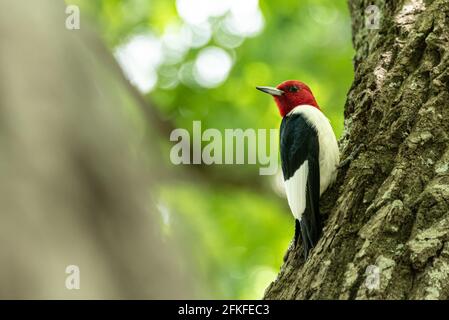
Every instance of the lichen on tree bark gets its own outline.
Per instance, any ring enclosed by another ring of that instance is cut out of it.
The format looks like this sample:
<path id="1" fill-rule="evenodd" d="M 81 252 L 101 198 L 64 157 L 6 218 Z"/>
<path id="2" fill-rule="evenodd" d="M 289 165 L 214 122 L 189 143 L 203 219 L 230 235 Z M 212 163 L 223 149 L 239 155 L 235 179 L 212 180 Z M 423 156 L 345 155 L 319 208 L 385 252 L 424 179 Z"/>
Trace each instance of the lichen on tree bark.
<path id="1" fill-rule="evenodd" d="M 449 299 L 449 293 L 449 50 L 449 0 L 374 1 L 381 11 L 380 30 L 370 30 L 365 27 L 364 11 L 372 1 L 348 0 L 352 18 L 353 42 L 356 52 L 354 59 L 355 76 L 345 107 L 345 131 L 339 142 L 343 160 L 359 147 L 359 152 L 348 165 L 340 169 L 336 184 L 324 194 L 321 200 L 321 211 L 327 218 L 323 235 L 306 263 L 299 258 L 301 250 L 290 252 L 276 280 L 266 290 L 265 299 Z M 371 265 L 378 271 L 378 282 L 376 286 L 367 285 Z"/>

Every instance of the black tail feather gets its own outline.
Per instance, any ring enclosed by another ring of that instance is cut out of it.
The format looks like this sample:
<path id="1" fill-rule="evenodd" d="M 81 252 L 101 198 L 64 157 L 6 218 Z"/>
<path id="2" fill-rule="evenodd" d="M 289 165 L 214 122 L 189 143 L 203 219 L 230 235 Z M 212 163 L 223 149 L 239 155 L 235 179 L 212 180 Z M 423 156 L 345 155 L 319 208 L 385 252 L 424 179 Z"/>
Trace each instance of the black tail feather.
<path id="1" fill-rule="evenodd" d="M 295 245 L 299 237 L 299 232 L 301 235 L 304 254 L 304 258 L 307 259 L 310 251 L 318 242 L 321 236 L 322 230 L 322 223 L 319 208 L 319 180 L 315 179 L 309 179 L 307 185 L 306 208 L 300 220 L 296 220 L 295 235 Z M 313 173 L 313 170 L 309 171 Z"/>

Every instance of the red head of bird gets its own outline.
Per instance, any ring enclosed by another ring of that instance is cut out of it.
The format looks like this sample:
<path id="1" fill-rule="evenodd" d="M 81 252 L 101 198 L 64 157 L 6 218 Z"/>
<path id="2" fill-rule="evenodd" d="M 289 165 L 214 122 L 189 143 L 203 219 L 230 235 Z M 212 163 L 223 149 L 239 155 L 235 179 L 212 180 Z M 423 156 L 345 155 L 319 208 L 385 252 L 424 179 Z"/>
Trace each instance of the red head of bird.
<path id="1" fill-rule="evenodd" d="M 296 107 L 302 105 L 310 105 L 320 109 L 309 87 L 305 84 L 299 81 L 295 80 L 289 80 L 281 83 L 276 88 L 270 87 L 261 86 L 255 87 L 261 91 L 267 93 L 273 96 L 278 108 L 281 115 L 283 117 Z"/>

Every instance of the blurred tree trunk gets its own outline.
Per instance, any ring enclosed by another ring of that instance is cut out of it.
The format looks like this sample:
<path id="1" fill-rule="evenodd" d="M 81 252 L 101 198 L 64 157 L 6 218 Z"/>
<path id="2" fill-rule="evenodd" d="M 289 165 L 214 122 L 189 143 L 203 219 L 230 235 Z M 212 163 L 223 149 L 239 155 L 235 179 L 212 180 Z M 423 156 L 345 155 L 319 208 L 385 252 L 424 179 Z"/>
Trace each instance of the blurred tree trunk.
<path id="1" fill-rule="evenodd" d="M 64 2 L 51 0 L 29 1 L 1 0 L 0 5 L 0 161 L 0 243 L 0 298 L 42 299 L 49 298 L 175 298 L 186 297 L 185 279 L 177 266 L 173 249 L 162 241 L 160 219 L 154 203 L 153 184 L 160 175 L 160 153 L 157 142 L 159 138 L 153 127 L 138 123 L 143 116 L 136 97 L 130 89 L 110 54 L 102 47 L 102 43 L 89 28 L 81 11 L 81 30 L 66 30 L 66 18 Z M 70 265 L 79 266 L 80 288 L 71 290 L 66 287 L 66 268 Z M 135 150 L 151 150 L 146 155 Z"/>
<path id="2" fill-rule="evenodd" d="M 290 253 L 277 279 L 266 291 L 265 299 L 449 299 L 449 293 L 449 40 L 449 0 L 374 1 L 380 7 L 380 30 L 368 30 L 365 25 L 364 11 L 372 1 L 349 0 L 353 24 L 353 41 L 356 51 L 355 62 L 355 78 L 345 108 L 345 132 L 340 142 L 343 159 L 359 148 L 354 160 L 340 170 L 337 184 L 322 197 L 322 210 L 328 217 L 322 238 L 306 263 L 300 262 L 296 253 Z"/>

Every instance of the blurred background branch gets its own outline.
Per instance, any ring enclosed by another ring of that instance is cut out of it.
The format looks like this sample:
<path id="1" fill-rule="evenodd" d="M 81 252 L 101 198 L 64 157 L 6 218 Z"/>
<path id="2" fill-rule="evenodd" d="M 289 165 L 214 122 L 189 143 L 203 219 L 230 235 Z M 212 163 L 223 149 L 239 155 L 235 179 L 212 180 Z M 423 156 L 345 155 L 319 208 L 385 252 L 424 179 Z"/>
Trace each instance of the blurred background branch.
<path id="1" fill-rule="evenodd" d="M 160 159 L 160 152 L 150 152 L 144 160 L 136 150 L 141 149 L 142 135 L 131 120 L 133 115 L 139 118 L 143 117 L 142 110 L 129 87 L 125 86 L 118 69 L 108 62 L 109 52 L 100 50 L 99 40 L 86 25 L 76 33 L 65 29 L 64 5 L 51 0 L 37 2 L 2 1 L 0 5 L 1 54 L 0 59 L 1 77 L 0 138 L 1 142 L 0 163 L 1 243 L 0 297 L 5 298 L 161 298 L 187 297 L 184 271 L 176 262 L 174 248 L 162 241 L 161 222 L 154 203 L 155 193 L 153 177 Z M 67 290 L 65 283 L 67 265 L 77 265 L 80 270 L 80 290 Z M 159 136 L 153 125 L 145 123 L 145 131 L 155 139 Z"/>

